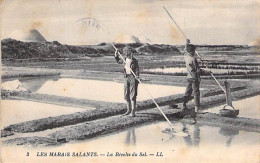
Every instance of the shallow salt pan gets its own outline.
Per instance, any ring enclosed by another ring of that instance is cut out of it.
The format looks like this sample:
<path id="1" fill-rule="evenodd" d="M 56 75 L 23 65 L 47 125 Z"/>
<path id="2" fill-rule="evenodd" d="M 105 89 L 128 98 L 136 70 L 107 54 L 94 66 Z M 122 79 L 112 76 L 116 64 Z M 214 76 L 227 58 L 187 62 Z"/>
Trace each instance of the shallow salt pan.
<path id="1" fill-rule="evenodd" d="M 237 159 L 237 153 L 239 153 L 242 161 L 249 160 L 252 162 L 257 162 L 260 151 L 256 150 L 260 141 L 259 133 L 241 131 L 234 129 L 230 129 L 215 127 L 200 125 L 193 125 L 177 122 L 173 122 L 174 131 L 181 131 L 183 130 L 189 135 L 185 136 L 177 136 L 173 134 L 167 134 L 160 132 L 166 128 L 170 128 L 166 121 L 138 127 L 129 128 L 125 131 L 94 139 L 95 140 L 72 143 L 68 143 L 61 147 L 51 148 L 54 150 L 70 149 L 72 151 L 78 151 L 77 149 L 87 148 L 89 151 L 93 150 L 99 153 L 107 154 L 107 152 L 114 153 L 119 152 L 124 153 L 126 152 L 131 153 L 135 152 L 139 154 L 146 152 L 148 156 L 146 158 L 152 161 L 157 160 L 161 163 L 166 158 L 172 162 L 181 162 L 185 161 L 192 162 L 211 162 L 209 160 L 217 160 L 221 163 L 221 159 L 229 159 L 233 161 Z M 163 157 L 156 157 L 157 152 L 162 152 Z M 192 159 L 199 157 L 199 160 L 195 161 Z M 246 150 L 252 151 L 247 154 Z M 153 156 L 149 154 L 155 154 Z"/>
<path id="2" fill-rule="evenodd" d="M 6 126 L 13 124 L 32 120 L 36 119 L 45 118 L 53 116 L 63 115 L 77 112 L 86 111 L 86 109 L 80 108 L 71 107 L 55 105 L 36 102 L 19 100 L 2 100 L 1 103 L 1 123 L 0 128 L 2 129 Z M 88 109 L 92 109 L 94 108 L 90 108 Z"/>
<path id="3" fill-rule="evenodd" d="M 39 161 L 49 161 L 58 162 L 62 161 L 67 162 L 105 162 L 109 161 L 118 162 L 140 162 L 146 161 L 151 162 L 191 162 L 195 163 L 206 162 L 221 162 L 225 161 L 237 163 L 238 162 L 244 163 L 245 162 L 259 162 L 259 156 L 260 152 L 259 147 L 260 140 L 259 133 L 250 132 L 224 128 L 206 126 L 197 124 L 194 125 L 177 122 L 173 122 L 174 129 L 180 131 L 184 130 L 188 135 L 186 136 L 178 136 L 171 134 L 167 134 L 160 132 L 169 126 L 165 121 L 128 129 L 124 131 L 84 141 L 74 141 L 58 146 L 53 146 L 46 148 L 41 148 L 40 152 L 70 152 L 70 155 L 77 153 L 95 152 L 100 156 L 96 157 L 37 157 L 37 153 L 40 149 L 26 148 L 26 152 L 29 151 L 31 156 L 26 159 L 32 161 L 36 160 Z M 24 158 L 25 148 L 17 146 L 3 146 L 2 151 L 2 155 L 10 161 Z M 138 155 L 129 157 L 125 156 L 116 156 L 116 153 L 126 154 L 126 152 L 131 154 L 135 153 Z M 145 152 L 147 156 L 140 156 L 141 151 L 143 155 Z M 12 153 L 18 153 L 15 155 Z M 156 156 L 157 153 L 160 156 Z"/>
<path id="4" fill-rule="evenodd" d="M 55 81 L 53 80 L 48 80 L 35 92 L 43 94 L 48 94 L 62 96 L 77 98 L 87 99 L 99 101 L 116 102 L 125 102 L 123 94 L 124 94 L 124 83 L 119 83 L 107 81 L 91 80 L 76 79 L 66 78 L 62 78 Z M 144 85 L 154 98 L 155 98 L 177 94 L 181 94 L 185 92 L 185 87 L 169 86 L 146 84 L 143 85 L 139 84 L 138 89 L 138 93 L 137 100 L 139 101 L 146 100 L 151 98 L 147 93 L 144 87 Z"/>

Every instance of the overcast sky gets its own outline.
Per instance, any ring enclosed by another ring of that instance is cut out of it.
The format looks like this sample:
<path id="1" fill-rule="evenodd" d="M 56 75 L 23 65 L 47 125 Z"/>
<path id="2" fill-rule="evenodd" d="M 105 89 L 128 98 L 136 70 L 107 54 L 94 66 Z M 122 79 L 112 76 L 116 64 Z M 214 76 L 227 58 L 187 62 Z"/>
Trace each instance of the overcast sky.
<path id="1" fill-rule="evenodd" d="M 24 32 L 31 29 L 37 29 L 48 41 L 52 41 L 56 40 L 62 43 L 71 44 L 94 44 L 102 42 L 127 42 L 130 36 L 138 37 L 142 41 L 146 41 L 149 39 L 152 43 L 175 44 L 184 44 L 184 38 L 178 30 L 164 10 L 162 6 L 166 7 L 185 34 L 190 38 L 192 43 L 197 44 L 248 44 L 260 36 L 260 0 L 160 0 L 64 0 L 6 0 L 1 2 L 1 38 L 6 38 L 13 32 L 17 31 Z"/>

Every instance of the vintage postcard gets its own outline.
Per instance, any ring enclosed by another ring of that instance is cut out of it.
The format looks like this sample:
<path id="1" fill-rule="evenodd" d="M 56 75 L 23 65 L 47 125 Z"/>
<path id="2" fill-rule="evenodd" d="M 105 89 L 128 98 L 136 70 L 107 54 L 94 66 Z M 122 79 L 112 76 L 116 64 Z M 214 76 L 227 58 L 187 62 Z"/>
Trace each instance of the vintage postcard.
<path id="1" fill-rule="evenodd" d="M 260 0 L 85 0 L 0 0 L 1 66 L 1 150 L 0 163 L 15 162 L 173 162 L 198 163 L 203 162 L 256 163 L 260 162 L 260 44 Z"/>

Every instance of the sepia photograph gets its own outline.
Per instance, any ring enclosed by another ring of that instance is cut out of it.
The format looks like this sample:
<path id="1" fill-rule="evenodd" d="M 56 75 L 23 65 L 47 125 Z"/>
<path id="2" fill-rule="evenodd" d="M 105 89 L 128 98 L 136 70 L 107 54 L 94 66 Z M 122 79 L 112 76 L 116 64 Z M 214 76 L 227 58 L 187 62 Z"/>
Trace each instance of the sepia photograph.
<path id="1" fill-rule="evenodd" d="M 139 162 L 222 163 L 260 163 L 260 13 L 260 0 L 254 0 L 56 0 L 0 0 L 1 80 L 0 127 L 1 131 L 0 163 L 19 162 L 118 162 L 135 163 Z"/>

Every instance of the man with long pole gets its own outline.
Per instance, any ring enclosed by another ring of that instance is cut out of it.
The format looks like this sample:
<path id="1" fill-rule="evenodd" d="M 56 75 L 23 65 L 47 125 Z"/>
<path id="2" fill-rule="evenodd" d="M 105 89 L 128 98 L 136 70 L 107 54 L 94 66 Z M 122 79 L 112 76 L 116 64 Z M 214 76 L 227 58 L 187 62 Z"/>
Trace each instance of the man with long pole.
<path id="1" fill-rule="evenodd" d="M 194 45 L 190 44 L 190 40 L 188 39 L 187 38 L 184 53 L 184 57 L 185 63 L 187 70 L 187 77 L 188 85 L 187 85 L 184 97 L 183 105 L 183 109 L 185 110 L 187 109 L 186 105 L 187 103 L 191 98 L 192 91 L 194 95 L 195 111 L 197 113 L 201 113 L 200 108 L 200 92 L 199 88 L 201 79 L 200 78 L 200 74 L 202 73 L 206 73 L 208 72 L 200 68 L 197 60 L 195 57 L 195 51 L 196 47 Z"/>
<path id="2" fill-rule="evenodd" d="M 136 100 L 138 88 L 139 81 L 138 83 L 139 73 L 139 67 L 137 59 L 134 57 L 133 56 L 133 51 L 131 47 L 126 46 L 126 47 L 123 48 L 123 53 L 126 57 L 125 56 L 124 60 L 120 58 L 118 54 L 118 50 L 115 51 L 115 58 L 117 62 L 118 63 L 123 65 L 124 75 L 125 80 L 124 83 L 124 97 L 127 103 L 127 112 L 123 115 L 129 115 L 131 112 L 132 117 L 135 117 L 136 105 Z M 132 69 L 132 73 L 131 71 Z"/>
<path id="3" fill-rule="evenodd" d="M 173 129 L 173 125 L 172 124 L 165 114 L 164 114 L 162 110 L 155 100 L 154 99 L 152 95 L 144 85 L 143 84 L 143 88 L 145 88 L 146 92 L 150 95 L 151 99 L 154 103 L 165 119 L 166 119 L 169 124 L 171 128 L 171 130 Z M 115 54 L 115 58 L 118 53 L 121 59 L 122 59 L 123 63 L 127 63 L 126 62 L 125 58 L 121 55 L 117 48 L 115 47 L 113 43 L 111 43 L 111 44 L 116 51 Z M 131 72 L 136 79 L 141 85 L 142 83 L 138 76 L 134 73 L 132 69 L 130 69 Z"/>
<path id="4" fill-rule="evenodd" d="M 211 71 L 206 71 L 202 69 L 200 69 L 197 59 L 196 60 L 195 55 L 196 53 L 201 60 L 203 63 L 203 61 L 199 55 L 195 50 L 196 50 L 196 47 L 194 45 L 190 44 L 190 40 L 189 40 L 181 29 L 178 25 L 165 7 L 163 7 L 171 19 L 185 38 L 186 39 L 186 43 L 184 51 L 184 57 L 185 63 L 187 70 L 187 75 L 188 85 L 187 85 L 184 97 L 183 108 L 184 110 L 187 109 L 186 104 L 190 99 L 191 97 L 192 91 L 194 95 L 195 107 L 195 112 L 197 112 L 201 113 L 200 108 L 200 92 L 199 88 L 200 80 L 200 74 L 204 72 L 205 73 L 210 73 L 211 75 L 221 87 L 222 89 L 222 87 L 213 75 Z"/>

